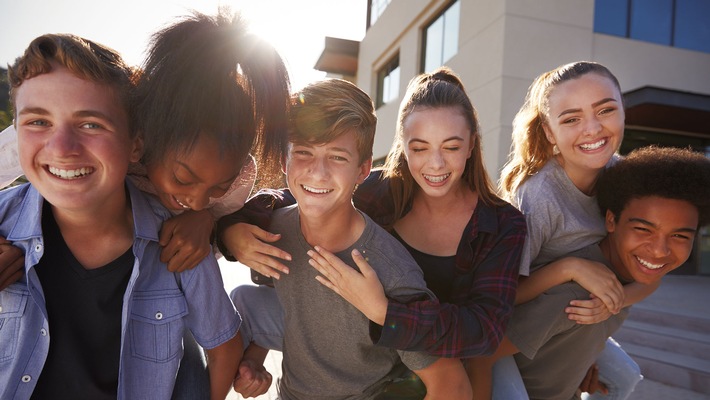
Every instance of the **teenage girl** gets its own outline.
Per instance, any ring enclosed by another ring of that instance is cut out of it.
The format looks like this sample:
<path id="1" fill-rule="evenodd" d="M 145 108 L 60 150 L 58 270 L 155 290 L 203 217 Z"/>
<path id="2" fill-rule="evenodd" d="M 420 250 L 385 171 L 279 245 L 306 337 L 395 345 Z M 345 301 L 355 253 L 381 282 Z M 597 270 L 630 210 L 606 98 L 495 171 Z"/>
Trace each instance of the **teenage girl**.
<path id="1" fill-rule="evenodd" d="M 440 301 L 403 304 L 390 301 L 384 296 L 380 282 L 360 255 L 352 255 L 362 270 L 362 275 L 347 267 L 325 250 L 312 254 L 314 264 L 330 281 L 320 280 L 358 308 L 376 324 L 373 338 L 378 344 L 399 349 L 426 351 L 439 356 L 464 358 L 493 352 L 498 345 L 510 316 L 515 293 L 519 261 L 525 235 L 525 220 L 516 209 L 497 197 L 483 164 L 480 131 L 476 112 L 459 78 L 448 68 L 414 77 L 400 105 L 395 141 L 383 170 L 375 171 L 355 192 L 354 205 L 385 227 L 402 242 L 422 268 L 427 284 Z M 220 222 L 223 250 L 260 272 L 276 278 L 287 271 L 277 258 L 288 259 L 289 255 L 267 244 L 279 238 L 254 225 L 234 224 L 248 214 L 261 220 L 269 219 L 267 210 L 259 205 L 265 200 L 258 197 L 244 208 L 244 214 L 225 217 Z M 338 281 L 337 274 L 350 274 Z"/>
<path id="2" fill-rule="evenodd" d="M 159 240 L 164 247 L 161 257 L 171 271 L 181 271 L 193 267 L 212 251 L 210 241 L 216 219 L 241 208 L 252 190 L 257 174 L 257 162 L 264 174 L 279 166 L 265 160 L 280 159 L 287 142 L 285 125 L 290 91 L 288 75 L 282 60 L 272 47 L 246 31 L 246 21 L 224 10 L 214 16 L 194 13 L 154 34 L 133 101 L 137 116 L 137 126 L 144 140 L 144 153 L 141 162 L 130 165 L 129 176 L 140 189 L 156 195 L 176 216 L 163 224 Z M 13 127 L 8 127 L 0 136 L 9 140 L 16 136 Z M 12 159 L 12 146 L 3 146 L 8 152 L 0 155 L 4 159 Z M 11 275 L 8 268 L 0 266 L 3 275 Z"/>
<path id="3" fill-rule="evenodd" d="M 553 286 L 573 279 L 593 294 L 592 298 L 573 301 L 565 311 L 579 323 L 596 323 L 649 295 L 656 288 L 638 284 L 622 285 L 606 268 L 593 262 L 577 263 L 578 268 L 557 268 L 564 263 L 550 263 L 600 241 L 606 234 L 603 218 L 596 201 L 595 184 L 607 165 L 613 163 L 622 140 L 624 127 L 624 109 L 620 86 L 614 75 L 605 67 L 596 63 L 582 61 L 561 66 L 536 78 L 530 87 L 524 104 L 514 119 L 512 140 L 514 147 L 510 160 L 503 169 L 500 185 L 501 193 L 527 216 L 528 234 L 520 270 L 521 276 L 516 305 L 529 300 Z M 609 399 L 626 399 L 641 377 L 639 367 L 611 338 L 597 361 L 599 380 L 605 384 Z M 599 391 L 594 397 L 603 396 Z"/>

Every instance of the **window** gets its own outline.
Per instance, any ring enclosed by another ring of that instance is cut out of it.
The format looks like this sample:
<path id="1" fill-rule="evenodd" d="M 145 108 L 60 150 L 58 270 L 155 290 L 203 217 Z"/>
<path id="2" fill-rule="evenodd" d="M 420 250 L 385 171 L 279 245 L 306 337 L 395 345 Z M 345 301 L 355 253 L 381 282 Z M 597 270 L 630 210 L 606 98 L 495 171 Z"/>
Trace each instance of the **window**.
<path id="1" fill-rule="evenodd" d="M 425 47 L 423 53 L 424 57 L 423 66 L 423 72 L 429 72 L 442 65 L 457 53 L 458 49 L 459 24 L 460 16 L 460 3 L 458 0 L 454 2 L 435 19 L 430 25 L 425 28 L 424 39 L 424 43 Z"/>
<path id="2" fill-rule="evenodd" d="M 389 4 L 390 4 L 391 0 L 370 0 L 369 14 L 368 23 L 368 27 L 372 25 L 377 21 Z"/>
<path id="3" fill-rule="evenodd" d="M 710 52 L 710 1 L 706 0 L 595 0 L 594 32 L 606 34 L 699 51 Z"/>
<path id="4" fill-rule="evenodd" d="M 399 59 L 399 55 L 397 55 L 381 69 L 378 71 L 377 98 L 376 104 L 377 108 L 394 100 L 399 97 L 400 74 Z"/>

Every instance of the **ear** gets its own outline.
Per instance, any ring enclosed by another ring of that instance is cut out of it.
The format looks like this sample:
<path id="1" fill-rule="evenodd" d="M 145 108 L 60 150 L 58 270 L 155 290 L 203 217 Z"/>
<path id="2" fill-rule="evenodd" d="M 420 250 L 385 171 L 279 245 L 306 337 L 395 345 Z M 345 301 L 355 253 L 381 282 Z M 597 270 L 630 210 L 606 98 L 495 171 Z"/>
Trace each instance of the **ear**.
<path id="1" fill-rule="evenodd" d="M 359 166 L 359 170 L 360 170 L 358 175 L 357 184 L 359 184 L 363 183 L 365 179 L 369 176 L 371 170 L 372 164 L 372 157 L 371 157 L 366 160 Z"/>
<path id="2" fill-rule="evenodd" d="M 616 224 L 615 217 L 613 213 L 609 210 L 607 210 L 605 216 L 605 226 L 608 233 L 614 233 Z"/>
<path id="3" fill-rule="evenodd" d="M 144 152 L 144 143 L 143 138 L 141 134 L 137 134 L 135 138 L 132 139 L 130 155 L 130 162 L 138 162 L 141 158 Z"/>
<path id="4" fill-rule="evenodd" d="M 556 141 L 552 132 L 549 127 L 546 123 L 541 123 L 543 130 L 548 141 L 549 142 L 553 145 L 557 144 L 556 143 Z"/>
<path id="5" fill-rule="evenodd" d="M 467 159 L 470 159 L 471 155 L 476 143 L 477 137 L 477 135 L 471 134 L 470 136 L 470 140 L 468 152 Z"/>

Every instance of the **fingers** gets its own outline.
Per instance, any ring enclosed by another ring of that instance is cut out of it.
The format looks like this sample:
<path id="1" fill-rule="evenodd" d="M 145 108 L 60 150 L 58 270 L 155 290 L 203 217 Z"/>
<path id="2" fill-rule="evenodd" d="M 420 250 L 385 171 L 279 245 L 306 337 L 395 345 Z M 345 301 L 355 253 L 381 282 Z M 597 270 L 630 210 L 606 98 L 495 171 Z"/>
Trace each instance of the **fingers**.
<path id="1" fill-rule="evenodd" d="M 273 259 L 265 258 L 266 263 L 252 261 L 248 263 L 241 262 L 255 271 L 267 277 L 275 279 L 280 279 L 280 270 L 271 266 L 275 263 Z"/>
<path id="2" fill-rule="evenodd" d="M 264 275 L 278 279 L 280 273 L 289 274 L 288 268 L 278 260 L 284 260 L 289 261 L 292 259 L 290 254 L 270 244 L 279 240 L 281 235 L 271 233 L 256 226 L 244 223 L 238 223 L 227 228 L 222 235 L 223 243 L 239 262 L 248 266 Z"/>
<path id="3" fill-rule="evenodd" d="M 376 277 L 376 273 L 369 264 L 364 256 L 357 249 L 353 249 L 352 254 L 353 259 L 360 270 L 360 271 L 366 278 L 374 274 Z"/>
<path id="4" fill-rule="evenodd" d="M 325 277 L 332 282 L 338 282 L 342 277 L 344 272 L 345 273 L 352 269 L 346 265 L 336 256 L 320 246 L 315 246 L 315 251 L 310 250 L 306 253 L 312 258 L 308 262 L 313 266 Z"/>
<path id="5" fill-rule="evenodd" d="M 233 385 L 234 390 L 241 394 L 244 398 L 256 397 L 267 392 L 272 382 L 272 375 L 262 367 L 255 367 L 253 362 L 249 361 L 243 361 L 240 365 L 237 377 L 235 379 Z"/>
<path id="6" fill-rule="evenodd" d="M 3 238 L 3 242 L 0 246 L 0 290 L 1 290 L 20 279 L 24 272 L 24 256 L 21 249 L 11 245 L 10 243 Z"/>

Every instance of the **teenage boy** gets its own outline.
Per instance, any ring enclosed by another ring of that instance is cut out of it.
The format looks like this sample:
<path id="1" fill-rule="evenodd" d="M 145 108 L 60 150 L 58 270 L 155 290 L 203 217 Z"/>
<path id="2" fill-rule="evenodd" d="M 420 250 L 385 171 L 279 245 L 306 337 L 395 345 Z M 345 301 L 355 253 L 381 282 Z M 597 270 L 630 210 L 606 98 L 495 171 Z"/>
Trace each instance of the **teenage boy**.
<path id="1" fill-rule="evenodd" d="M 370 171 L 376 120 L 371 99 L 355 85 L 343 80 L 325 80 L 308 86 L 295 96 L 292 105 L 289 151 L 285 163 L 286 181 L 298 204 L 275 211 L 269 231 L 283 235 L 276 245 L 294 256 L 287 264 L 291 272 L 273 283 L 278 298 L 260 295 L 275 291 L 266 287 L 243 286 L 233 290 L 232 297 L 238 307 L 246 307 L 244 312 L 253 316 L 249 332 L 261 334 L 265 325 L 282 320 L 284 332 L 271 347 L 283 351 L 282 378 L 279 385 L 280 399 L 355 399 L 423 397 L 426 392 L 427 398 L 470 399 L 470 388 L 460 360 L 438 359 L 422 353 L 402 352 L 374 345 L 370 339 L 368 319 L 341 297 L 316 280 L 317 270 L 310 266 L 308 252 L 318 246 L 328 249 L 355 268 L 351 253 L 358 252 L 365 256 L 376 271 L 388 296 L 403 302 L 434 298 L 424 282 L 422 272 L 406 250 L 399 242 L 353 206 L 352 195 L 356 185 L 362 183 Z M 406 383 L 398 386 L 391 384 L 411 376 L 407 368 L 415 372 L 426 386 L 425 391 L 408 394 L 391 390 L 412 390 Z M 261 314 L 257 310 L 264 308 L 264 301 L 283 305 L 283 316 L 278 311 Z M 260 394 L 250 390 L 247 394 L 239 379 L 234 388 L 246 395 Z M 251 340 L 250 333 L 243 333 L 246 343 Z M 251 365 L 260 365 L 263 358 Z"/>
<path id="2" fill-rule="evenodd" d="M 203 347 L 207 348 L 212 399 L 225 399 L 242 355 L 241 339 L 237 336 L 240 319 L 226 294 L 214 256 L 206 257 L 201 267 L 180 274 L 172 273 L 160 261 L 159 228 L 170 212 L 124 180 L 129 162 L 139 161 L 142 142 L 132 129 L 129 102 L 132 86 L 132 71 L 113 50 L 72 35 L 40 35 L 8 71 L 21 166 L 30 183 L 0 193 L 0 235 L 25 251 L 24 277 L 0 292 L 0 398 L 25 399 L 35 398 L 110 399 L 171 398 L 182 353 L 183 332 L 188 328 Z"/>
<path id="3" fill-rule="evenodd" d="M 599 206 L 605 213 L 605 223 L 608 234 L 599 244 L 584 250 L 584 257 L 604 263 L 617 277 L 622 284 L 637 282 L 657 286 L 662 277 L 682 265 L 690 256 L 699 227 L 708 221 L 710 214 L 710 160 L 700 153 L 674 148 L 647 147 L 635 151 L 606 171 L 597 184 Z M 589 293 L 576 283 L 570 282 L 550 288 L 531 301 L 516 306 L 504 341 L 498 352 L 516 353 L 515 358 L 531 399 L 552 399 L 567 400 L 574 398 L 577 388 L 606 341 L 621 325 L 628 313 L 628 307 L 604 321 L 592 324 L 580 324 L 568 318 L 565 309 L 573 299 L 589 299 Z M 558 268 L 587 268 L 579 258 L 567 258 L 554 263 Z"/>

